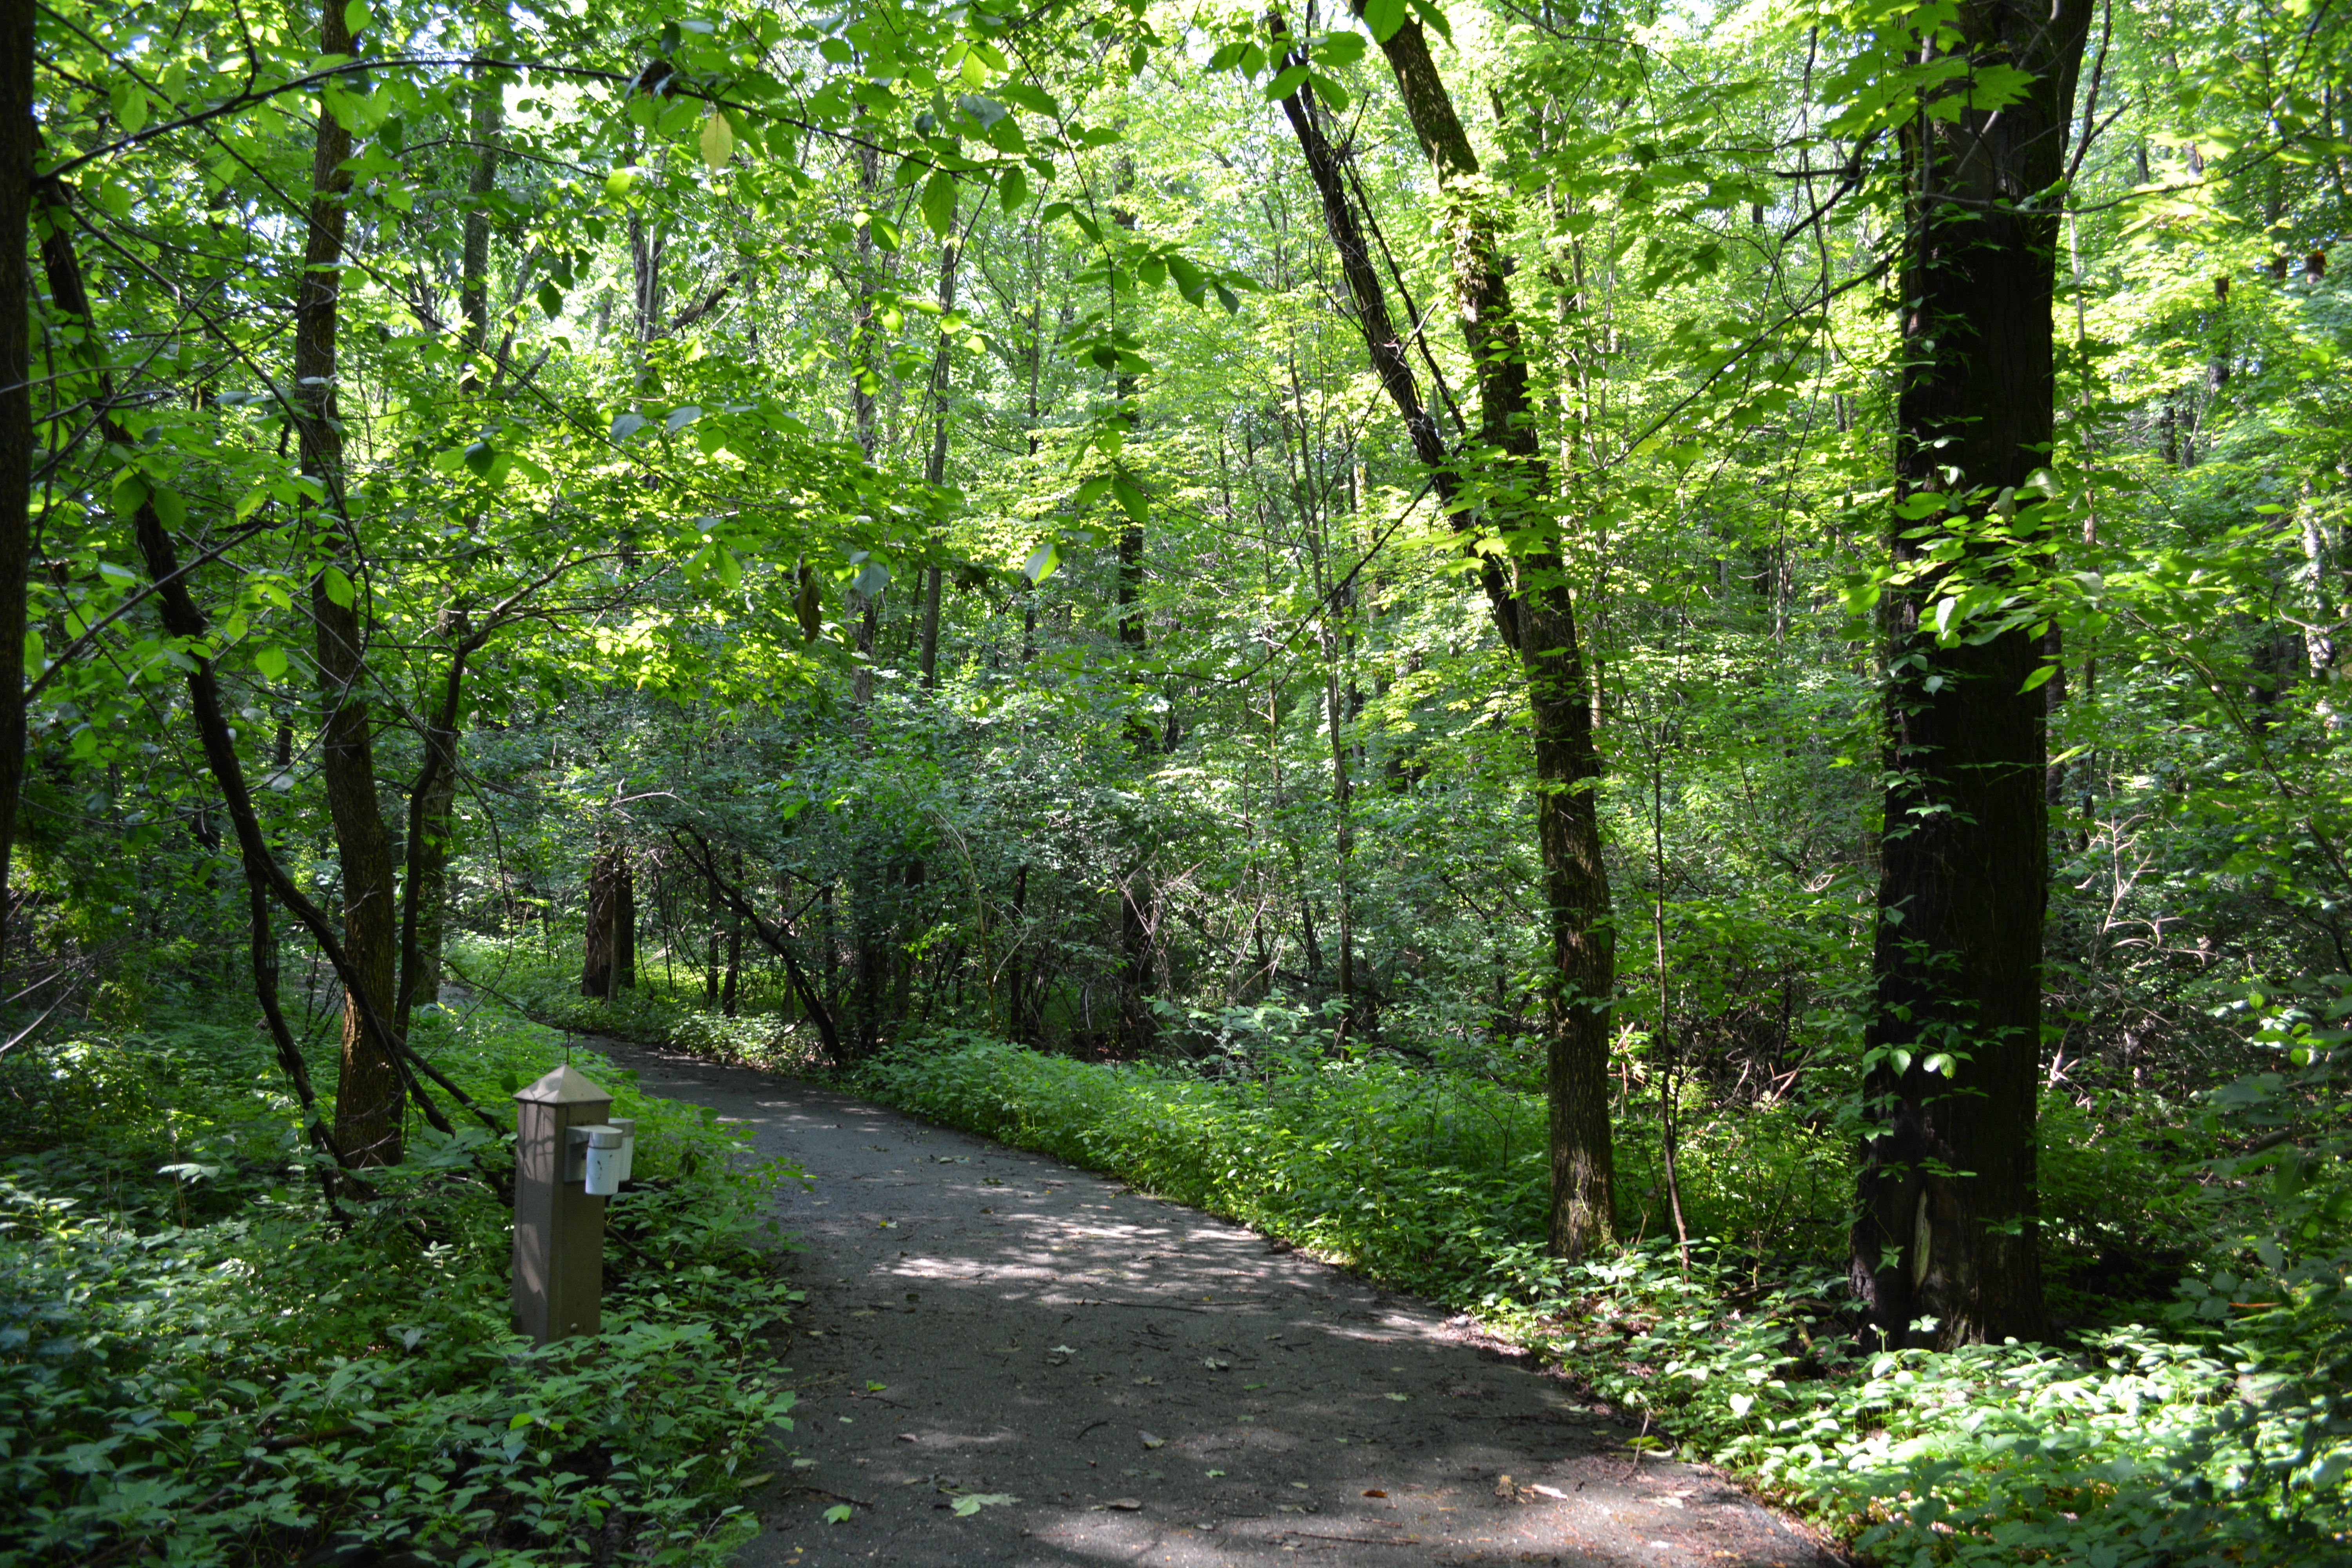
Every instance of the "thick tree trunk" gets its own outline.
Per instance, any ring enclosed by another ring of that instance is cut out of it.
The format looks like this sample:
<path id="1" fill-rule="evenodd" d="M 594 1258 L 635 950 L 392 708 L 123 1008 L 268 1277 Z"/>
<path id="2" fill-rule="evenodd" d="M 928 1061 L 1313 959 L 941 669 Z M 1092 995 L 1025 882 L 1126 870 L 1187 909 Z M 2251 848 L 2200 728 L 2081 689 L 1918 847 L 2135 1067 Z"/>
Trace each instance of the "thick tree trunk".
<path id="1" fill-rule="evenodd" d="M 2028 627 L 1976 642 L 1966 626 L 1944 647 L 1931 620 L 1936 578 L 1925 574 L 1885 601 L 1888 767 L 1865 1110 L 1876 1130 L 1865 1142 L 1851 1250 L 1852 1280 L 1877 1328 L 1892 1342 L 1948 1344 L 2041 1335 L 2046 1328 L 2037 1251 L 2036 1108 L 2046 848 L 2044 696 L 2020 690 L 2039 662 L 2039 640 Z M 2088 16 L 2087 0 L 2060 0 L 2056 9 L 2005 0 L 1959 17 L 1970 55 L 2035 74 L 2024 97 L 1998 110 L 1920 117 L 1903 142 L 1907 198 L 1896 464 L 1899 494 L 1941 491 L 1966 504 L 1967 564 L 1975 572 L 2032 574 L 2051 541 L 2000 542 L 2000 514 L 2046 458 L 2053 426 L 2053 321 L 2057 184 Z M 1898 521 L 1891 545 L 1897 568 L 1923 566 L 1934 541 Z"/>
<path id="2" fill-rule="evenodd" d="M 390 842 L 378 802 L 360 597 L 364 586 L 348 515 L 342 439 L 335 388 L 341 281 L 351 177 L 341 167 L 353 152 L 351 133 L 322 101 L 318 121 L 303 268 L 297 286 L 292 399 L 302 468 L 323 490 L 313 517 L 329 560 L 311 583 L 311 611 L 322 702 L 321 773 L 335 833 L 342 882 L 344 946 L 365 995 L 346 998 L 336 1110 L 335 1140 L 350 1158 L 361 1164 L 398 1163 L 402 1153 L 401 1083 L 397 1062 L 363 1026 L 364 1011 L 392 1012 L 397 952 L 395 892 Z M 331 2 L 322 7 L 321 54 L 346 55 L 354 49 L 342 5 Z"/>
<path id="3" fill-rule="evenodd" d="M 1594 795 L 1601 775 L 1584 657 L 1549 511 L 1553 480 L 1541 451 L 1519 330 L 1476 158 L 1417 22 L 1406 21 L 1381 47 L 1444 200 L 1454 302 L 1480 393 L 1475 458 L 1449 453 L 1420 393 L 1340 175 L 1340 162 L 1303 92 L 1283 100 L 1321 200 L 1374 368 L 1457 527 L 1521 536 L 1508 574 L 1492 553 L 1480 556 L 1481 577 L 1501 637 L 1517 656 L 1528 683 L 1536 775 L 1537 828 L 1553 963 L 1544 989 L 1551 1176 L 1550 1248 L 1561 1257 L 1580 1258 L 1614 1237 L 1613 1156 L 1608 1107 L 1608 1066 L 1614 975 L 1613 933 Z"/>
<path id="4" fill-rule="evenodd" d="M 31 413 L 27 247 L 37 131 L 34 117 L 35 5 L 28 0 L 0 0 L 0 257 L 6 264 L 0 267 L 0 952 L 5 950 L 10 878 L 26 747 L 24 716 L 25 655 L 33 437 Z"/>

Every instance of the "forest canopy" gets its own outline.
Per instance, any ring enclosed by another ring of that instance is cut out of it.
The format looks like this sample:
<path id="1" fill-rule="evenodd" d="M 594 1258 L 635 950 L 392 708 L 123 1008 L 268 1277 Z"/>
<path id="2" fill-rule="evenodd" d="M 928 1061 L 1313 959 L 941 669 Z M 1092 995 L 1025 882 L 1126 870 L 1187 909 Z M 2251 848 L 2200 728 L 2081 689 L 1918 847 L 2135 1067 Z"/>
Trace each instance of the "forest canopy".
<path id="1" fill-rule="evenodd" d="M 35 1325 L 71 1293 L 60 1253 L 157 1236 L 219 1264 L 268 1212 L 328 1275 L 429 1253 L 453 1301 L 497 1272 L 508 1079 L 538 1074 L 529 1020 L 800 1070 L 1126 1173 L 1469 1308 L 1894 1561 L 2325 1561 L 2346 1547 L 2352 1202 L 2342 1048 L 2352 1002 L 2352 800 L 2339 652 L 2352 623 L 2352 305 L 2332 264 L 2352 203 L 2352 32 L 2333 1 L 1615 5 L 1508 0 L 792 6 L 0 2 L 0 953 L 5 971 L 0 1321 Z M 0 1456 L 46 1520 L 28 1562 L 159 1538 L 61 1455 L 130 1419 L 47 1330 L 0 1326 Z M 713 1260 L 701 1328 L 756 1360 L 755 1189 L 681 1126 L 676 1192 L 643 1235 Z M 205 1538 L 301 1556 L 341 1528 L 299 1477 Z M 779 1408 L 747 1371 L 705 1402 L 740 1447 Z M 719 1480 L 634 1507 L 731 1542 Z M 399 1342 L 384 1314 L 310 1304 L 350 1355 Z M 266 1421 L 259 1397 L 221 1385 L 182 1425 Z M 530 1550 L 562 1556 L 601 1503 L 546 1521 Z M 413 1539 L 473 1540 L 489 1526 L 455 1510 Z M 475 1398 L 457 1357 L 415 1398 Z"/>

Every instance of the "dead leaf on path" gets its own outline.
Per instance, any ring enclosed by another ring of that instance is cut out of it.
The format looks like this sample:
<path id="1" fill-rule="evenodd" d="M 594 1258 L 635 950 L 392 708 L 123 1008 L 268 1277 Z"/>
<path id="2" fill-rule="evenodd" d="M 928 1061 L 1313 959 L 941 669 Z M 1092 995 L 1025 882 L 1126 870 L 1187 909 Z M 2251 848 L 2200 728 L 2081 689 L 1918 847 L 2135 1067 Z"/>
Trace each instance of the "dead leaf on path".
<path id="1" fill-rule="evenodd" d="M 1148 1449 L 1156 1449 L 1164 1445 L 1165 1439 L 1147 1432 L 1139 1432 L 1139 1436 L 1144 1447 Z"/>
<path id="2" fill-rule="evenodd" d="M 1211 1370 L 1222 1371 L 1230 1369 L 1232 1363 L 1213 1358 L 1208 1358 L 1203 1361 L 1202 1365 Z"/>
<path id="3" fill-rule="evenodd" d="M 1530 1490 L 1549 1498 L 1566 1501 L 1568 1494 L 1549 1486 L 1538 1483 L 1531 1485 Z"/>
<path id="4" fill-rule="evenodd" d="M 896 1440 L 912 1443 L 919 1441 L 915 1434 L 903 1432 L 896 1435 Z"/>
<path id="5" fill-rule="evenodd" d="M 1142 1506 L 1139 1500 L 1129 1498 L 1121 1498 L 1108 1500 L 1093 1506 L 1093 1511 L 1110 1510 L 1131 1511 L 1139 1510 Z"/>
<path id="6" fill-rule="evenodd" d="M 1368 1498 L 1385 1499 L 1388 1495 L 1384 1489 L 1370 1489 L 1363 1491 L 1361 1495 Z"/>

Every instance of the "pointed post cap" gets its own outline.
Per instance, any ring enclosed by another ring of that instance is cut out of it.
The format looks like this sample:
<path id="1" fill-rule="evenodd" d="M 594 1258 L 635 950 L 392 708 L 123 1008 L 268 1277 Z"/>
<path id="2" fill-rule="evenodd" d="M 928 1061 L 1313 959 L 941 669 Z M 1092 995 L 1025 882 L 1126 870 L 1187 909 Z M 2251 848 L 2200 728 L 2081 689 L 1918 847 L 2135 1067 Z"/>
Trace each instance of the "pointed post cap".
<path id="1" fill-rule="evenodd" d="M 566 1063 L 517 1092 L 513 1097 L 519 1103 L 562 1104 L 596 1101 L 610 1102 L 612 1095 Z"/>

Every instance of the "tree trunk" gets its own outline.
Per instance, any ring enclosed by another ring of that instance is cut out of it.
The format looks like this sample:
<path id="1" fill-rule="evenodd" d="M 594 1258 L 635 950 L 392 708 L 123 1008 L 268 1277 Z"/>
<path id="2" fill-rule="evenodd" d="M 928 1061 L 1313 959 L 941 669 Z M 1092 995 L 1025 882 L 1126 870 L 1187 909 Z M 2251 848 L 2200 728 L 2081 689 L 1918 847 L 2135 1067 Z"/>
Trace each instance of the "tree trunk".
<path id="1" fill-rule="evenodd" d="M 1924 573 L 1885 598 L 1887 778 L 1864 1109 L 1875 1129 L 1865 1140 L 1850 1264 L 1853 1287 L 1889 1342 L 1951 1344 L 2039 1336 L 2046 1328 L 2037 1251 L 2036 1100 L 2041 1022 L 2041 951 L 2047 868 L 2044 697 L 2020 689 L 2040 662 L 2032 627 L 1941 645 L 1931 619 L 1936 577 Z M 2034 73 L 2024 97 L 2001 108 L 1920 116 L 1902 142 L 1907 199 L 1896 458 L 1898 495 L 1944 491 L 1967 506 L 1965 563 L 1979 574 L 2030 575 L 2050 540 L 2001 546 L 2000 510 L 2044 460 L 2053 426 L 2053 319 L 2057 183 L 2088 17 L 2087 0 L 2060 0 L 2056 9 L 2002 0 L 1958 19 L 1971 58 Z M 1896 521 L 1891 547 L 1897 568 L 1924 567 L 1935 541 Z"/>
<path id="2" fill-rule="evenodd" d="M 341 279 L 351 178 L 341 166 L 353 152 L 351 133 L 322 101 L 318 121 L 303 269 L 297 286 L 291 401 L 295 412 L 301 468 L 323 491 L 314 520 L 328 559 L 311 584 L 310 605 L 322 701 L 321 773 L 335 832 L 342 883 L 343 943 L 365 997 L 346 997 L 336 1110 L 335 1142 L 356 1164 L 395 1163 L 402 1157 L 401 1081 L 397 1063 L 362 1025 L 365 1009 L 385 1016 L 393 1009 L 397 950 L 395 893 L 390 841 L 379 805 L 368 700 L 358 556 L 350 521 L 335 382 Z M 342 5 L 330 2 L 322 7 L 320 53 L 345 56 L 355 48 Z"/>
<path id="3" fill-rule="evenodd" d="M 414 910 L 415 947 L 400 1007 L 400 1025 L 404 1034 L 407 1018 L 415 1008 L 437 1002 L 447 925 L 448 868 L 454 837 L 454 802 L 457 781 L 454 732 L 436 727 L 426 741 L 436 756 L 433 775 L 422 790 L 416 812 L 417 839 L 411 855 L 412 875 L 406 899 Z"/>
<path id="4" fill-rule="evenodd" d="M 719 1006 L 723 1016 L 732 1018 L 738 1016 L 742 950 L 742 923 L 740 916 L 731 913 L 727 938 L 725 973 L 719 994 Z"/>
<path id="5" fill-rule="evenodd" d="M 932 441 L 926 466 L 926 482 L 936 489 L 944 484 L 949 439 L 950 338 L 944 324 L 936 345 L 929 383 L 934 409 Z M 936 689 L 938 682 L 937 659 L 942 570 L 935 564 L 927 568 L 924 575 L 919 658 L 920 685 L 927 691 Z M 959 248 L 952 237 L 943 244 L 937 299 L 942 313 L 953 310 L 956 293 Z"/>
<path id="6" fill-rule="evenodd" d="M 1340 162 L 1302 92 L 1283 100 L 1320 197 L 1374 368 L 1457 528 L 1524 535 L 1535 542 L 1512 552 L 1509 574 L 1494 554 L 1480 555 L 1480 573 L 1501 637 L 1516 655 L 1528 683 L 1536 776 L 1537 830 L 1553 963 L 1544 990 L 1551 1190 L 1549 1244 L 1555 1254 L 1574 1259 L 1609 1242 L 1615 1233 L 1613 1159 L 1608 1106 L 1608 1068 L 1615 957 L 1595 797 L 1602 769 L 1593 733 L 1592 704 L 1574 611 L 1556 543 L 1557 525 L 1549 513 L 1553 480 L 1541 452 L 1519 330 L 1473 149 L 1416 21 L 1405 21 L 1381 47 L 1444 203 L 1454 301 L 1480 392 L 1480 425 L 1467 454 L 1450 454 L 1425 406 L 1340 176 Z"/>
<path id="7" fill-rule="evenodd" d="M 583 942 L 583 964 L 581 990 L 583 996 L 611 998 L 635 984 L 633 878 L 626 847 L 615 844 L 602 850 L 592 864 L 587 893 L 587 918 Z"/>
<path id="8" fill-rule="evenodd" d="M 1029 866 L 1024 862 L 1016 868 L 1012 893 L 1010 926 L 1013 944 L 1007 965 L 1007 1038 L 1016 1043 L 1030 1043 L 1025 1028 L 1024 995 L 1026 988 L 1024 957 L 1026 949 L 1025 910 Z"/>
<path id="9" fill-rule="evenodd" d="M 26 752 L 24 702 L 30 495 L 34 440 L 31 418 L 27 245 L 37 132 L 34 113 L 35 6 L 30 0 L 0 0 L 0 257 L 7 260 L 0 268 L 0 951 L 4 952 L 13 850 Z"/>
<path id="10" fill-rule="evenodd" d="M 503 83 L 477 64 L 478 78 L 471 111 L 471 129 L 477 159 L 470 178 L 462 239 L 460 304 L 466 345 L 478 359 L 466 374 L 462 386 L 468 394 L 480 389 L 478 358 L 488 351 L 488 247 L 491 217 L 485 199 L 495 191 L 503 115 Z"/>

